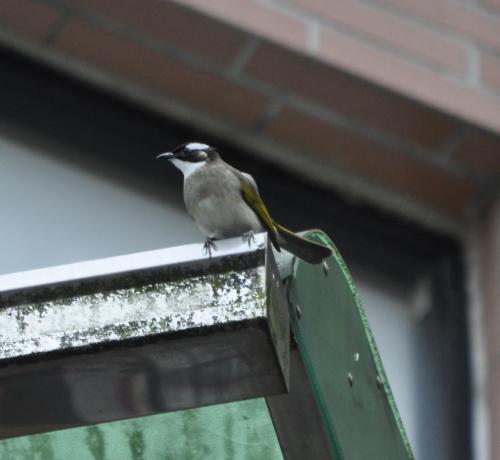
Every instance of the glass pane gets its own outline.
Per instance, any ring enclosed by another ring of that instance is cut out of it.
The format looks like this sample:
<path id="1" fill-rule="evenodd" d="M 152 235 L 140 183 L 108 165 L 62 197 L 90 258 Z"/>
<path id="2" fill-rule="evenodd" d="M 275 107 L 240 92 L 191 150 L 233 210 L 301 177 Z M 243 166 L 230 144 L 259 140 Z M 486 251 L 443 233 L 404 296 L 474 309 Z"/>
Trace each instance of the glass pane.
<path id="1" fill-rule="evenodd" d="M 21 437 L 0 441 L 0 459 L 31 460 L 143 460 L 211 460 L 231 459 L 240 460 L 279 460 L 283 458 L 264 398 L 251 400 L 182 411 L 41 434 Z"/>

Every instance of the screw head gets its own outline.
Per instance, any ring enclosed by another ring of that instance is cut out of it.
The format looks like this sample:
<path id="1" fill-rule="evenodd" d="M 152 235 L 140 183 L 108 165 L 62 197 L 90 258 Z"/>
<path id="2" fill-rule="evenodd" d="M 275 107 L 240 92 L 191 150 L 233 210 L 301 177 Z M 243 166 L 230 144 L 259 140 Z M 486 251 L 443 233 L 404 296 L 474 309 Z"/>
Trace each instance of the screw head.
<path id="1" fill-rule="evenodd" d="M 323 261 L 322 265 L 325 276 L 327 276 L 329 272 L 330 268 L 326 260 L 324 261 Z"/>
<path id="2" fill-rule="evenodd" d="M 354 382 L 354 378 L 351 372 L 349 371 L 347 375 L 347 379 L 350 387 L 352 387 Z"/>
<path id="3" fill-rule="evenodd" d="M 360 356 L 361 355 L 357 352 L 355 353 L 354 354 L 354 360 L 355 362 L 359 362 Z"/>

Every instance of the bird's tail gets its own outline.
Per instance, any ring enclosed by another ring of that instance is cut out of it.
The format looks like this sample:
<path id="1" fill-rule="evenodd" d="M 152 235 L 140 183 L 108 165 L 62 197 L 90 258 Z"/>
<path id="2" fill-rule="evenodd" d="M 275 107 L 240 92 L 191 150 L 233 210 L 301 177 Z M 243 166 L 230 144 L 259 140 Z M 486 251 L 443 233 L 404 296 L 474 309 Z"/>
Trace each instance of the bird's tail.
<path id="1" fill-rule="evenodd" d="M 311 264 L 319 264 L 326 258 L 332 255 L 332 251 L 330 248 L 306 239 L 294 233 L 276 222 L 273 222 L 277 232 L 277 239 L 280 246 L 297 257 Z"/>

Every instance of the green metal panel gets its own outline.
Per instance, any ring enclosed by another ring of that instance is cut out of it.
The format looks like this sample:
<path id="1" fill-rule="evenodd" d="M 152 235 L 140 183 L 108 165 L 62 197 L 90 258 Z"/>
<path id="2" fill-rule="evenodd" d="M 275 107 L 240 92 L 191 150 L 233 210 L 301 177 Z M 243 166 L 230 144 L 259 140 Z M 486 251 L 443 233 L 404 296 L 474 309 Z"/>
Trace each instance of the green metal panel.
<path id="1" fill-rule="evenodd" d="M 312 231 L 307 234 L 309 238 L 330 246 L 334 249 L 334 256 L 328 260 L 328 267 L 309 265 L 299 260 L 295 260 L 294 275 L 290 283 L 290 293 L 292 325 L 306 368 L 314 386 L 316 397 L 334 449 L 336 460 L 368 460 L 379 459 L 390 460 L 413 459 L 413 455 L 393 398 L 377 349 L 362 306 L 347 268 L 337 249 L 325 234 L 319 231 Z"/>
<path id="2" fill-rule="evenodd" d="M 279 460 L 283 458 L 264 399 L 244 401 L 176 412 L 59 431 L 43 434 L 8 439 L 0 442 L 0 460 L 197 460 Z"/>

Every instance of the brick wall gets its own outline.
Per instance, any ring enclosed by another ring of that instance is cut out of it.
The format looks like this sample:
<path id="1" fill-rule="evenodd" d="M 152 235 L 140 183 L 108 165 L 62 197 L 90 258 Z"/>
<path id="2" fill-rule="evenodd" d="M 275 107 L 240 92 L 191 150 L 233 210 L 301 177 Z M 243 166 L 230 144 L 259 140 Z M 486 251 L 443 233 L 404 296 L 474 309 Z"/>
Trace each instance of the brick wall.
<path id="1" fill-rule="evenodd" d="M 347 0 L 334 2 L 327 0 L 179 0 L 175 3 L 158 0 L 0 0 L 0 36 L 6 43 L 14 36 L 16 46 L 28 44 L 31 55 L 57 58 L 54 62 L 81 75 L 98 75 L 97 82 L 125 94 L 143 94 L 156 108 L 180 107 L 185 121 L 198 123 L 253 150 L 328 186 L 339 187 L 365 198 L 379 200 L 406 212 L 406 202 L 454 220 L 479 213 L 490 201 L 500 176 L 500 87 L 498 81 L 500 37 L 500 10 L 494 2 L 486 3 L 437 0 Z"/>
<path id="2" fill-rule="evenodd" d="M 471 114 L 474 108 L 467 103 L 489 95 L 496 99 L 490 103 L 497 106 L 500 102 L 500 33 L 500 8 L 492 3 L 452 0 L 252 0 L 243 1 L 219 0 L 208 2 L 201 0 L 176 0 L 180 3 L 186 4 L 259 34 L 264 35 L 287 46 L 305 51 L 321 60 L 341 67 L 439 107 L 444 107 L 472 119 L 480 118 L 485 125 L 500 129 L 500 121 L 488 119 L 484 107 L 478 107 L 477 113 Z M 453 95 L 462 89 L 467 96 L 464 101 L 453 100 Z M 272 14 L 272 21 L 260 21 L 267 12 Z M 444 82 L 449 83 L 447 91 L 443 94 Z M 241 14 L 241 5 L 245 5 L 245 13 Z"/>

